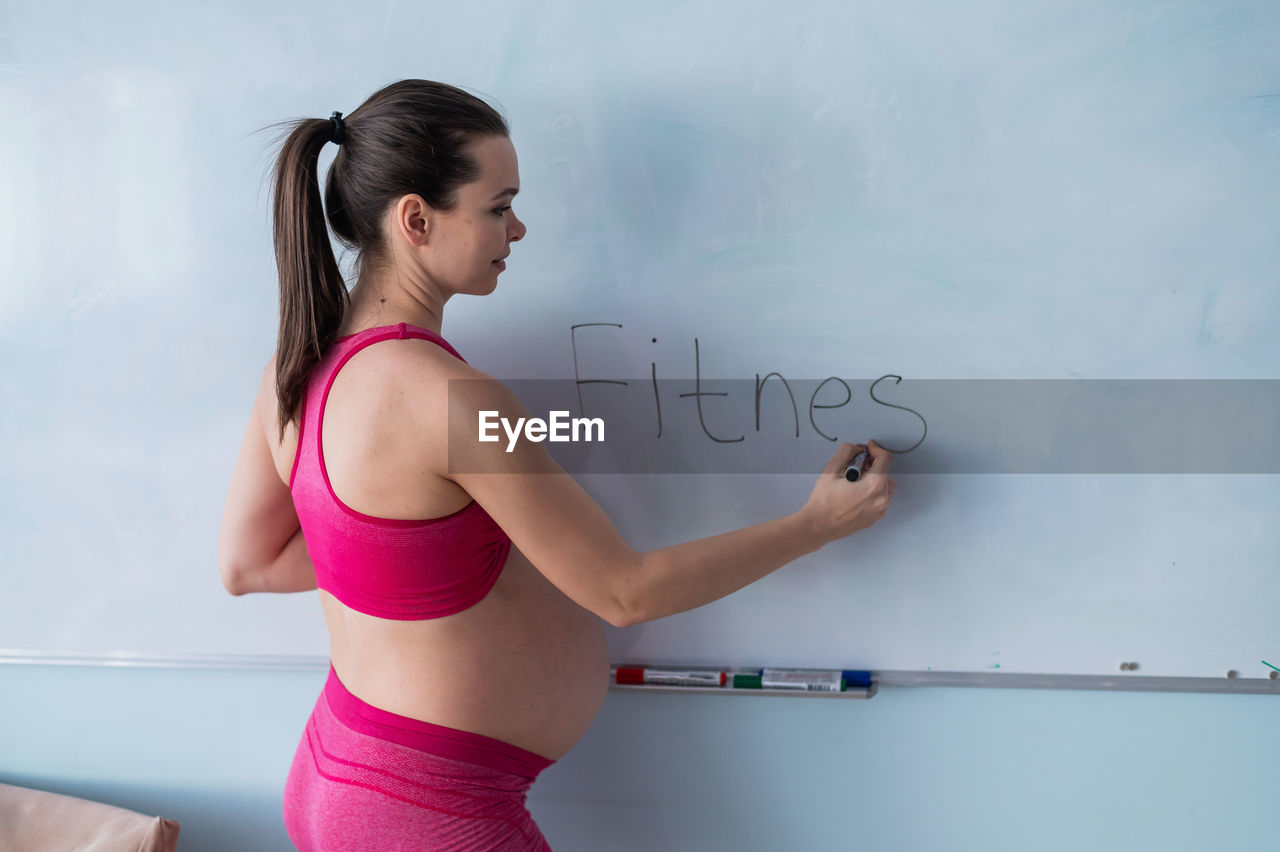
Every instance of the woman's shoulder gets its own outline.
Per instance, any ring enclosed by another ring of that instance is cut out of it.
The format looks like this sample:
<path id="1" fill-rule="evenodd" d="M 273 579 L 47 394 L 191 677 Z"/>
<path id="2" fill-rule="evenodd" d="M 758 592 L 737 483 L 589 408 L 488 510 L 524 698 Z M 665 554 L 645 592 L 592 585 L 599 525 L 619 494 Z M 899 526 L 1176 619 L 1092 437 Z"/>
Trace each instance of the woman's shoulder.
<path id="1" fill-rule="evenodd" d="M 367 356 L 364 360 L 371 370 L 387 380 L 418 382 L 435 378 L 453 379 L 462 378 L 484 378 L 486 374 L 469 364 L 442 338 L 408 337 L 401 339 L 395 337 L 364 347 L 358 354 Z"/>
<path id="2" fill-rule="evenodd" d="M 401 416 L 434 418 L 447 407 L 450 391 L 457 392 L 460 388 L 450 382 L 464 381 L 471 382 L 491 381 L 493 377 L 460 359 L 433 340 L 411 337 L 403 339 L 393 338 L 363 347 L 344 363 L 334 381 L 341 379 L 341 387 L 338 391 L 344 406 L 350 404 L 353 409 L 395 418 Z"/>

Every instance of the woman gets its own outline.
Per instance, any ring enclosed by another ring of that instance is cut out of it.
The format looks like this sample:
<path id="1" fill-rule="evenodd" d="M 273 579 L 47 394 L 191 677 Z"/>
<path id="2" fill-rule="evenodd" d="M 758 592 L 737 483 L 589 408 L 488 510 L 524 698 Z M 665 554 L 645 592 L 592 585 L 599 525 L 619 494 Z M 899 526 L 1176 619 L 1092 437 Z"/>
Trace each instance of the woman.
<path id="1" fill-rule="evenodd" d="M 520 188 L 516 157 L 504 119 L 486 103 L 452 86 L 409 79 L 381 89 L 348 117 L 296 121 L 276 164 L 275 244 L 282 291 L 278 346 L 261 391 L 275 477 L 287 484 L 299 526 L 271 566 L 223 573 L 231 592 L 318 590 L 331 640 L 329 677 L 301 737 L 285 787 L 284 818 L 289 837 L 302 850 L 422 848 L 528 850 L 549 849 L 525 805 L 525 793 L 540 772 L 568 752 L 589 726 L 606 694 L 609 664 L 601 619 L 623 627 L 714 602 L 799 557 L 880 520 L 891 497 L 890 454 L 871 444 L 872 474 L 848 484 L 841 474 L 860 446 L 844 444 L 831 459 L 802 510 L 791 515 L 730 533 L 640 554 L 630 548 L 598 505 L 554 461 L 539 442 L 485 443 L 449 438 L 449 427 L 475 430 L 477 411 L 496 410 L 509 420 L 528 415 L 518 399 L 492 377 L 472 366 L 441 336 L 444 304 L 455 294 L 486 295 L 494 290 L 512 244 L 527 233 L 509 203 Z M 325 220 L 343 244 L 357 253 L 357 284 L 348 295 L 328 242 Z M 326 180 L 323 211 L 315 171 L 319 150 L 331 140 L 340 146 Z M 229 529 L 262 529 L 224 520 L 224 543 L 237 548 Z M 238 468 L 227 513 L 241 505 Z M 296 579 L 311 570 L 314 585 Z"/>

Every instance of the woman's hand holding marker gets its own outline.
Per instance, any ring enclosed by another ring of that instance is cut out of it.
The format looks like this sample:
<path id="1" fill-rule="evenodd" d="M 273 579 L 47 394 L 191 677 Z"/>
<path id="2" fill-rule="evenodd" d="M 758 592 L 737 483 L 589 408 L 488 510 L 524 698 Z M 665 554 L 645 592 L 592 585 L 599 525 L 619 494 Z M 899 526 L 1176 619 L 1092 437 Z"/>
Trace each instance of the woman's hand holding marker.
<path id="1" fill-rule="evenodd" d="M 810 516 L 824 543 L 829 543 L 871 526 L 883 517 L 894 492 L 895 484 L 888 476 L 893 455 L 872 440 L 867 445 L 844 443 L 826 465 L 802 511 Z M 864 452 L 869 457 L 854 482 L 845 475 L 856 456 Z"/>

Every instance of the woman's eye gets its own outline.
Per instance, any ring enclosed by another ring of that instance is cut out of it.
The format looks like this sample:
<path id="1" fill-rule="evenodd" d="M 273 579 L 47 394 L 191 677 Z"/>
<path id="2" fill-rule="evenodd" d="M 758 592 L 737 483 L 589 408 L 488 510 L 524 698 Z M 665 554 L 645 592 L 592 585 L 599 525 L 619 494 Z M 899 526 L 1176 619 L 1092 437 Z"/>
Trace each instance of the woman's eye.
<path id="1" fill-rule="evenodd" d="M 493 212 L 497 215 L 501 217 L 505 211 L 511 209 L 510 205 L 494 209 Z"/>

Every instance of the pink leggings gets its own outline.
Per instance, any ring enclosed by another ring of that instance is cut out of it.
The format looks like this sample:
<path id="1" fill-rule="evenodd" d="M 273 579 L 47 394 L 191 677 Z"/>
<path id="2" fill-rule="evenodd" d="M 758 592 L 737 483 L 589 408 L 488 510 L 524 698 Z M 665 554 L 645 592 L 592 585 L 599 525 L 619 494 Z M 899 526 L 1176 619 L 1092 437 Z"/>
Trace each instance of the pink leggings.
<path id="1" fill-rule="evenodd" d="M 401 716 L 367 704 L 344 687 L 331 664 L 327 681 L 307 722 L 286 781 L 282 811 L 288 837 L 301 852 L 335 852 L 351 850 L 520 850 L 552 852 L 525 805 L 526 793 L 540 772 L 555 761 L 496 739 Z"/>

